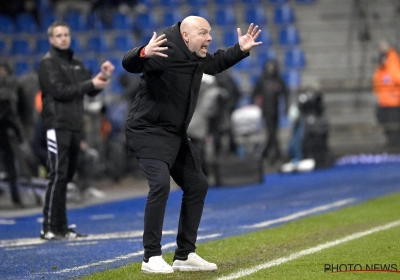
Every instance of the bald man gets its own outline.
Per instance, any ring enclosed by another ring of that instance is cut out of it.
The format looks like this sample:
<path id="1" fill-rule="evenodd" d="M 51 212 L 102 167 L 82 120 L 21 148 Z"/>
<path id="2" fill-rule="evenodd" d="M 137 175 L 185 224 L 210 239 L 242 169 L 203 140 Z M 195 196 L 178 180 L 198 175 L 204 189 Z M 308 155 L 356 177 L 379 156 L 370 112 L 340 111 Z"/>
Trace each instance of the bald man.
<path id="1" fill-rule="evenodd" d="M 196 240 L 208 187 L 208 182 L 201 168 L 201 160 L 187 134 L 187 129 L 195 109 L 203 73 L 215 75 L 229 68 L 248 56 L 251 49 L 262 42 L 255 42 L 261 31 L 258 26 L 250 25 L 246 34 L 242 35 L 240 28 L 237 29 L 239 43 L 224 50 L 219 50 L 213 54 L 207 52 L 212 40 L 210 24 L 205 18 L 190 16 L 166 29 L 159 38 L 155 32 L 148 45 L 133 48 L 125 54 L 122 63 L 126 71 L 133 73 L 143 73 L 140 80 L 140 88 L 132 105 L 126 124 L 126 137 L 130 155 L 136 157 L 148 181 L 149 189 L 145 208 L 143 241 L 144 249 L 144 256 L 142 264 L 142 271 L 148 273 L 172 273 L 176 270 L 183 271 L 208 271 L 217 269 L 217 265 L 206 261 L 196 254 Z M 177 243 L 172 267 L 163 260 L 161 246 L 162 233 L 165 210 L 170 189 L 170 175 L 183 191 L 176 241 Z"/>

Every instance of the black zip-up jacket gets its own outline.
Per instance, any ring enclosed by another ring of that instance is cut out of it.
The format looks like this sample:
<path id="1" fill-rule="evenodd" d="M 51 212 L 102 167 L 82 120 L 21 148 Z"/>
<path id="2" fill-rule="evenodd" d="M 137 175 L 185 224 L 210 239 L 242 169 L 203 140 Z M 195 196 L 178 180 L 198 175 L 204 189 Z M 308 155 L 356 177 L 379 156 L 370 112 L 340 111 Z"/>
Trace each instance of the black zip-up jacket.
<path id="1" fill-rule="evenodd" d="M 168 41 L 164 44 L 169 48 L 165 52 L 169 58 L 156 56 L 146 59 L 140 58 L 140 51 L 143 47 L 137 47 L 127 52 L 123 58 L 122 65 L 130 73 L 143 73 L 140 83 L 140 88 L 133 102 L 126 124 L 126 136 L 130 155 L 142 158 L 149 158 L 163 160 L 171 166 L 175 159 L 182 142 L 186 142 L 193 148 L 186 134 L 187 129 L 194 112 L 198 96 L 203 73 L 215 75 L 232 66 L 250 54 L 243 53 L 238 44 L 225 50 L 219 50 L 213 54 L 207 54 L 205 58 L 201 58 L 189 50 L 183 40 L 180 33 L 180 22 L 164 30 Z M 199 156 L 194 152 L 195 164 L 199 167 Z"/>
<path id="2" fill-rule="evenodd" d="M 42 113 L 43 125 L 43 130 L 54 129 L 64 129 L 74 131 L 81 131 L 83 126 L 83 118 L 84 110 L 83 105 L 84 93 L 93 96 L 100 92 L 100 90 L 96 90 L 93 85 L 90 71 L 86 68 L 80 60 L 74 58 L 72 50 L 61 50 L 52 46 L 47 54 L 43 58 L 40 63 L 38 72 L 39 76 L 39 82 L 42 93 L 43 109 Z"/>

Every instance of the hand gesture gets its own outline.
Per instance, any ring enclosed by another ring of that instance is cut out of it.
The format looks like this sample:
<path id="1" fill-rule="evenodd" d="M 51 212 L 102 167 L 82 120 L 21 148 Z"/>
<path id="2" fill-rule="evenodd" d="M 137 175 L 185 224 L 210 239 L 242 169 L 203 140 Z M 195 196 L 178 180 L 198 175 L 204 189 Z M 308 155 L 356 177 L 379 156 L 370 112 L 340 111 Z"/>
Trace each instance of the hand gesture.
<path id="1" fill-rule="evenodd" d="M 247 52 L 251 50 L 254 46 L 257 46 L 262 44 L 262 42 L 255 42 L 262 30 L 258 30 L 258 26 L 251 23 L 246 34 L 242 36 L 241 29 L 237 28 L 238 39 L 240 47 L 240 48 L 243 52 Z"/>
<path id="2" fill-rule="evenodd" d="M 104 89 L 110 82 L 110 79 L 105 80 L 103 77 L 102 71 L 101 73 L 100 71 L 93 79 L 92 77 L 92 82 L 95 89 L 100 90 Z"/>
<path id="3" fill-rule="evenodd" d="M 115 68 L 115 67 L 111 62 L 107 60 L 107 61 L 102 64 L 101 67 L 101 75 L 103 80 L 108 80 L 111 76 Z"/>
<path id="4" fill-rule="evenodd" d="M 164 37 L 167 35 L 163 34 L 158 37 L 156 32 L 153 32 L 153 35 L 151 39 L 145 48 L 145 56 L 148 57 L 155 55 L 163 57 L 168 57 L 166 54 L 162 53 L 160 52 L 169 48 L 167 47 L 159 47 L 163 44 L 168 40 Z"/>

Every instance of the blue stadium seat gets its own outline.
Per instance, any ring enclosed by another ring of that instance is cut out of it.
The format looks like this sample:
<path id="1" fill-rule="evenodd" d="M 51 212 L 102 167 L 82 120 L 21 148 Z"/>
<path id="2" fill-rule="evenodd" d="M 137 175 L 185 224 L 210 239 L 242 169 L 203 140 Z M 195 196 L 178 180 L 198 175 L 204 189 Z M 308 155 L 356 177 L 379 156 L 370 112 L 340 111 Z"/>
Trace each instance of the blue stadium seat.
<path id="1" fill-rule="evenodd" d="M 183 17 L 181 13 L 177 10 L 171 10 L 173 11 L 168 11 L 164 12 L 163 19 L 163 26 L 167 27 L 173 25 L 178 22 L 182 21 Z"/>
<path id="2" fill-rule="evenodd" d="M 118 51 L 125 52 L 131 49 L 136 45 L 134 40 L 133 37 L 132 37 L 128 35 L 119 35 L 114 38 L 114 42 L 113 46 L 114 50 Z"/>
<path id="3" fill-rule="evenodd" d="M 108 59 L 115 67 L 115 69 L 113 74 L 114 78 L 112 79 L 118 80 L 117 77 L 122 73 L 126 72 L 124 68 L 122 66 L 122 55 L 121 57 L 117 57 L 113 56 L 115 57 L 111 57 Z"/>
<path id="4" fill-rule="evenodd" d="M 234 69 L 239 70 L 247 71 L 252 69 L 254 66 L 254 62 L 253 64 L 252 57 L 250 56 L 243 59 L 239 62 L 233 66 Z"/>
<path id="5" fill-rule="evenodd" d="M 267 22 L 267 18 L 263 9 L 262 6 L 251 6 L 246 10 L 245 15 L 245 22 L 248 24 L 253 23 L 260 26 L 261 25 L 265 25 Z"/>
<path id="6" fill-rule="evenodd" d="M 209 18 L 208 10 L 207 9 L 203 7 L 204 8 L 200 8 L 195 6 L 191 9 L 190 14 L 190 15 L 197 16 L 199 16 L 207 19 L 208 18 Z"/>
<path id="7" fill-rule="evenodd" d="M 262 31 L 259 36 L 257 40 L 262 42 L 262 46 L 265 47 L 270 47 L 273 43 L 273 41 L 271 35 L 269 31 L 266 27 L 260 27 L 260 28 Z"/>
<path id="8" fill-rule="evenodd" d="M 287 49 L 284 56 L 284 62 L 285 68 L 293 68 L 300 69 L 304 68 L 306 63 L 305 58 L 304 51 L 299 47 L 295 47 L 293 48 Z"/>
<path id="9" fill-rule="evenodd" d="M 11 53 L 14 55 L 28 55 L 32 54 L 30 43 L 28 40 L 21 39 L 17 39 L 12 42 L 12 46 Z"/>
<path id="10" fill-rule="evenodd" d="M 14 22 L 13 22 L 12 18 L 4 15 L 0 15 L 0 35 L 1 33 L 8 34 L 12 34 L 15 30 Z"/>
<path id="11" fill-rule="evenodd" d="M 304 4 L 311 4 L 316 2 L 316 0 L 296 0 L 297 3 Z"/>
<path id="12" fill-rule="evenodd" d="M 100 70 L 100 65 L 97 59 L 98 58 L 84 58 L 83 60 L 82 58 L 82 63 L 91 71 L 92 75 L 96 75 Z"/>
<path id="13" fill-rule="evenodd" d="M 181 5 L 181 1 L 179 0 L 160 0 L 160 3 L 162 6 L 170 8 L 171 7 L 179 7 Z"/>
<path id="14" fill-rule="evenodd" d="M 8 49 L 7 42 L 2 40 L 0 40 L 0 56 L 5 55 L 9 54 L 8 53 Z"/>
<path id="15" fill-rule="evenodd" d="M 45 32 L 47 32 L 48 27 L 55 21 L 56 21 L 57 17 L 52 13 L 47 13 L 42 15 L 41 14 L 39 26 L 40 31 Z"/>
<path id="16" fill-rule="evenodd" d="M 87 42 L 86 51 L 93 51 L 99 53 L 108 51 L 108 44 L 105 37 L 101 35 L 97 35 L 90 37 Z"/>
<path id="17" fill-rule="evenodd" d="M 114 79 L 111 80 L 111 89 L 114 94 L 119 94 L 123 93 L 124 88 L 122 86 L 119 81 L 119 80 L 114 78 Z"/>
<path id="18" fill-rule="evenodd" d="M 194 5 L 194 7 L 207 6 L 208 4 L 208 0 L 188 0 L 187 2 L 189 5 L 193 7 Z"/>
<path id="19" fill-rule="evenodd" d="M 14 63 L 14 72 L 16 76 L 19 76 L 32 70 L 30 64 L 28 62 L 24 61 L 19 61 Z"/>
<path id="20" fill-rule="evenodd" d="M 16 31 L 18 32 L 25 33 L 33 33 L 37 32 L 37 24 L 35 20 L 32 15 L 28 14 L 21 14 L 17 16 L 15 20 L 16 27 Z"/>
<path id="21" fill-rule="evenodd" d="M 238 44 L 238 37 L 236 29 L 235 31 L 227 30 L 223 35 L 223 43 L 224 47 L 229 47 L 235 45 L 237 42 Z"/>
<path id="22" fill-rule="evenodd" d="M 71 44 L 70 47 L 74 52 L 76 54 L 82 53 L 83 51 L 83 49 L 81 41 L 77 37 L 73 37 L 71 40 Z"/>
<path id="23" fill-rule="evenodd" d="M 131 15 L 123 14 L 117 12 L 115 13 L 114 14 L 112 20 L 112 26 L 114 29 L 123 30 L 131 30 L 133 26 L 133 20 Z"/>
<path id="24" fill-rule="evenodd" d="M 73 11 L 70 11 L 65 15 L 64 19 L 68 24 L 74 32 L 82 32 L 87 30 L 87 19 L 85 15 L 78 12 Z"/>
<path id="25" fill-rule="evenodd" d="M 236 19 L 234 11 L 231 7 L 225 7 L 223 8 L 219 7 L 221 8 L 217 8 L 215 12 L 215 23 L 221 27 L 234 27 L 236 24 Z"/>
<path id="26" fill-rule="evenodd" d="M 242 0 L 243 3 L 247 5 L 258 5 L 262 4 L 262 0 Z"/>
<path id="27" fill-rule="evenodd" d="M 279 44 L 285 46 L 298 45 L 300 42 L 300 35 L 297 29 L 294 25 L 290 25 L 288 26 L 282 27 L 280 31 L 279 32 Z"/>
<path id="28" fill-rule="evenodd" d="M 274 23 L 279 25 L 292 24 L 294 23 L 295 19 L 294 11 L 292 7 L 288 4 L 283 4 L 283 5 L 275 7 L 274 14 Z"/>
<path id="29" fill-rule="evenodd" d="M 49 42 L 47 38 L 41 38 L 36 41 L 36 45 L 35 50 L 37 54 L 44 54 L 48 52 L 50 47 L 50 46 Z"/>
<path id="30" fill-rule="evenodd" d="M 140 13 L 142 14 L 138 14 L 135 21 L 138 28 L 143 30 L 145 32 L 151 32 L 157 29 L 158 27 L 158 23 L 156 18 L 154 14 L 150 13 Z"/>
<path id="31" fill-rule="evenodd" d="M 283 75 L 283 78 L 288 88 L 292 90 L 298 89 L 298 88 L 301 84 L 301 79 L 300 74 L 297 70 L 293 69 L 288 69 L 290 70 L 286 70 Z"/>
<path id="32" fill-rule="evenodd" d="M 97 14 L 93 13 L 92 13 L 88 16 L 87 21 L 87 29 L 90 30 L 103 31 L 107 29 L 105 24 Z"/>
<path id="33" fill-rule="evenodd" d="M 215 3 L 218 5 L 224 5 L 228 6 L 236 4 L 235 3 L 235 1 L 233 0 L 215 0 Z"/>
<path id="34" fill-rule="evenodd" d="M 277 58 L 276 52 L 271 48 L 269 48 L 264 51 L 263 49 L 257 56 L 257 62 L 258 66 L 262 69 L 264 68 L 266 62 L 270 60 L 276 60 Z"/>
<path id="35" fill-rule="evenodd" d="M 281 4 L 288 3 L 288 0 L 270 0 L 268 1 L 272 4 L 275 4 L 280 5 Z"/>

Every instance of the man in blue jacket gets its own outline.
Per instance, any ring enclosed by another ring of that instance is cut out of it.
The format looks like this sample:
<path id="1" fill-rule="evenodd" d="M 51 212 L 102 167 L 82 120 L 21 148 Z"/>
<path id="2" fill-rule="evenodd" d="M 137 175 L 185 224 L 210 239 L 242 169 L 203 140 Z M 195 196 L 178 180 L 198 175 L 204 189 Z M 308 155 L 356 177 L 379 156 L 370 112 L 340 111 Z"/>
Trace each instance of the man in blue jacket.
<path id="1" fill-rule="evenodd" d="M 238 27 L 238 44 L 224 50 L 219 50 L 213 54 L 207 53 L 211 40 L 211 28 L 207 20 L 201 17 L 189 16 L 182 21 L 164 30 L 164 34 L 157 38 L 155 32 L 148 45 L 134 48 L 126 53 L 122 62 L 124 68 L 130 73 L 142 73 L 140 88 L 134 99 L 126 124 L 126 136 L 130 155 L 135 156 L 148 180 L 149 188 L 145 210 L 143 242 L 144 248 L 143 271 L 149 273 L 171 273 L 175 270 L 215 270 L 218 266 L 203 259 L 195 253 L 197 235 L 208 187 L 208 182 L 201 168 L 201 160 L 187 135 L 187 129 L 195 109 L 203 73 L 214 75 L 227 69 L 248 56 L 250 50 L 262 42 L 255 42 L 261 31 L 258 26 L 250 25 L 246 34 L 242 35 Z M 170 175 L 182 189 L 183 193 L 177 237 L 177 246 L 172 267 L 163 260 L 161 247 L 162 231 L 166 205 L 170 189 Z"/>

